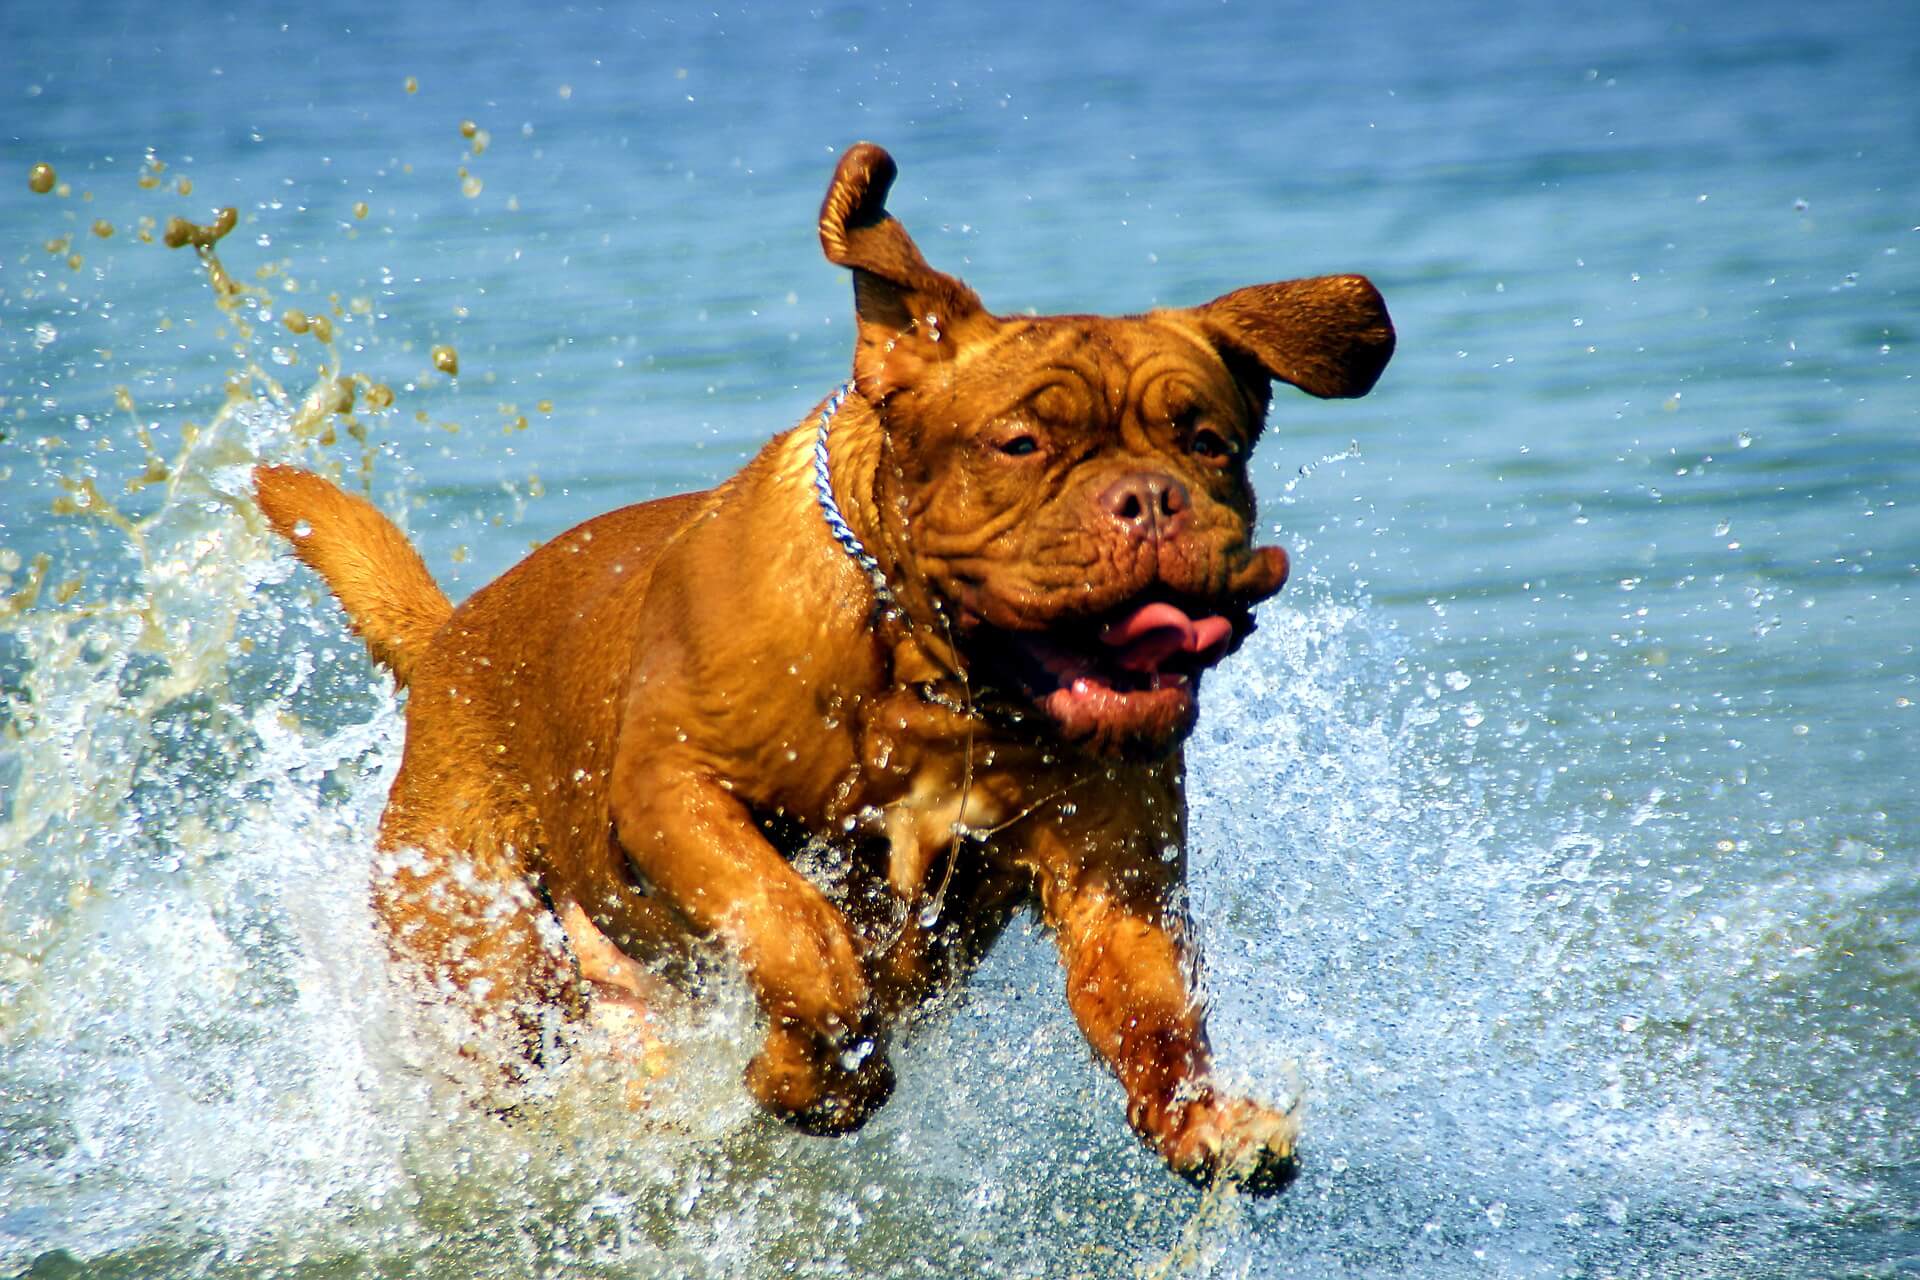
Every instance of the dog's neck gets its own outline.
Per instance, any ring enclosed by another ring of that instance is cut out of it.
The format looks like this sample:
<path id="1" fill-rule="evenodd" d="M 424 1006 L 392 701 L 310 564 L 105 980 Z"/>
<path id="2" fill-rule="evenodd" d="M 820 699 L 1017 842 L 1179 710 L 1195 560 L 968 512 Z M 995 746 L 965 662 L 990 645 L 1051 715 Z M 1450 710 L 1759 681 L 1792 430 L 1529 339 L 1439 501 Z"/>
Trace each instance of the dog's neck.
<path id="1" fill-rule="evenodd" d="M 873 594 L 872 627 L 891 650 L 891 678 L 896 685 L 921 687 L 960 684 L 955 701 L 964 702 L 965 663 L 954 644 L 945 608 L 928 583 L 905 568 L 913 559 L 903 551 L 908 536 L 901 507 L 885 497 L 890 444 L 878 410 L 863 398 L 851 381 L 838 388 L 822 407 L 816 423 L 812 453 L 812 480 L 815 504 L 831 536 L 867 579 Z M 847 500 L 844 508 L 835 491 L 835 472 Z"/>
<path id="2" fill-rule="evenodd" d="M 829 436 L 833 419 L 843 404 L 855 391 L 855 383 L 850 379 L 839 387 L 825 403 L 819 415 L 812 452 L 813 482 L 816 501 L 829 531 L 840 546 L 868 577 L 877 609 L 884 610 L 892 606 L 894 601 L 885 571 L 848 522 L 833 492 L 830 469 Z"/>

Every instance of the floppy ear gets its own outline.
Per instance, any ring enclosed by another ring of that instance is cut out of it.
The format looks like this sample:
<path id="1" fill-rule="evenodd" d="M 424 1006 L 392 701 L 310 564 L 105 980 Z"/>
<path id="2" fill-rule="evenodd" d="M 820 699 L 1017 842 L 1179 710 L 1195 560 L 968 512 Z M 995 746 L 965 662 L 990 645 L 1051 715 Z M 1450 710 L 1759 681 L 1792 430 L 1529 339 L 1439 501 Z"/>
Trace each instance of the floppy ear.
<path id="1" fill-rule="evenodd" d="M 1319 277 L 1252 286 L 1236 290 L 1191 311 L 1225 354 L 1252 360 L 1270 378 L 1288 382 L 1319 398 L 1342 398 L 1362 396 L 1372 388 L 1394 352 L 1395 334 L 1383 299 L 1368 279 L 1357 274 Z"/>
<path id="2" fill-rule="evenodd" d="M 853 270 L 858 336 L 853 370 L 861 391 L 876 402 L 918 378 L 928 367 L 951 358 L 958 347 L 992 323 L 978 297 L 963 282 L 930 268 L 901 224 L 886 211 L 884 201 L 898 170 L 885 149 L 864 141 L 853 146 L 841 158 L 821 208 L 818 231 L 827 260 Z"/>

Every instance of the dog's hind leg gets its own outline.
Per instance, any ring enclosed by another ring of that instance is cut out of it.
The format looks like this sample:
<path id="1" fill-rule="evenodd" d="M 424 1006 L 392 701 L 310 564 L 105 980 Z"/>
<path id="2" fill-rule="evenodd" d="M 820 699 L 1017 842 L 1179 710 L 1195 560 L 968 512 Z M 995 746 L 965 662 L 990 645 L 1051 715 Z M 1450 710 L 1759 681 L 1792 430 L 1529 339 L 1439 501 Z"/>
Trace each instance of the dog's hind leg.
<path id="1" fill-rule="evenodd" d="M 579 1012 L 579 986 L 561 926 L 537 889 L 529 856 L 539 836 L 537 828 L 497 795 L 497 785 L 482 767 L 455 771 L 427 766 L 411 740 L 381 826 L 372 900 L 393 954 L 427 992 L 465 1008 L 487 1034 L 537 1061 L 559 1019 Z"/>
<path id="2" fill-rule="evenodd" d="M 673 1055 L 663 1035 L 662 1014 L 676 1000 L 668 983 L 615 946 L 576 899 L 556 900 L 556 911 L 575 959 L 586 1000 L 586 1024 L 605 1038 L 600 1042 L 621 1058 L 638 1065 L 647 1077 L 659 1077 L 667 1071 Z M 647 1093 L 630 1078 L 627 1093 L 629 1105 L 644 1105 Z"/>

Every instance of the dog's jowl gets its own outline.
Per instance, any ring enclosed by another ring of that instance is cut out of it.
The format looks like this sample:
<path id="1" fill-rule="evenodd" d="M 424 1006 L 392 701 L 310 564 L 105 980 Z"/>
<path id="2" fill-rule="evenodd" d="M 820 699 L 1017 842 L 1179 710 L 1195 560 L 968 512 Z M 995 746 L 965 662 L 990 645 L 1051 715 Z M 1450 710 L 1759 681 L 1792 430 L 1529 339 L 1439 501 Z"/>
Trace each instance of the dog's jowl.
<path id="1" fill-rule="evenodd" d="M 1036 908 L 1058 942 L 1072 1014 L 1125 1090 L 1129 1123 L 1178 1171 L 1277 1186 L 1292 1166 L 1292 1118 L 1215 1088 L 1180 902 L 1186 854 L 1183 750 L 1207 672 L 1232 654 L 1289 572 L 1283 549 L 1257 545 L 1247 466 L 1277 380 L 1323 398 L 1365 394 L 1390 358 L 1395 336 L 1379 294 L 1352 274 L 1249 286 L 1196 307 L 1126 317 L 993 315 L 964 283 L 932 268 L 883 204 L 896 169 L 884 150 L 862 143 L 841 158 L 818 220 L 826 257 L 851 271 L 858 330 L 850 382 L 716 488 L 620 509 L 570 529 L 454 609 L 403 537 L 373 506 L 304 471 L 262 466 L 256 492 L 269 521 L 330 584 L 376 659 L 409 691 L 405 753 L 382 823 L 374 899 L 394 957 L 433 999 L 451 999 L 534 1046 L 541 1026 L 604 1003 L 643 1004 L 698 941 L 718 942 L 738 961 L 766 1018 L 746 1084 L 765 1107 L 811 1132 L 856 1128 L 893 1089 L 888 1040 L 896 1026 L 981 958 L 1014 912 Z M 796 853 L 827 848 L 844 872 L 826 884 L 795 869 Z"/>

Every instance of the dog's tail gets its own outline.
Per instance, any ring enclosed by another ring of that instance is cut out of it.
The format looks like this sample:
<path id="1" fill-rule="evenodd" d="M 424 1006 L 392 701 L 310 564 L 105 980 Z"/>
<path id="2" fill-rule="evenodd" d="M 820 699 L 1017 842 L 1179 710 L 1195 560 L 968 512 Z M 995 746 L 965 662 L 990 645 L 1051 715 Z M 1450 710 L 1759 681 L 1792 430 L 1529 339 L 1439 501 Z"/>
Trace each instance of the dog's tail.
<path id="1" fill-rule="evenodd" d="M 374 660 L 391 670 L 399 687 L 406 687 L 417 659 L 453 611 L 450 602 L 432 578 L 424 561 L 398 528 L 370 502 L 347 493 L 320 476 L 291 467 L 262 464 L 254 470 L 256 501 L 275 531 L 289 540 L 298 558 L 320 574 L 345 609 L 355 632 L 363 638 Z"/>

